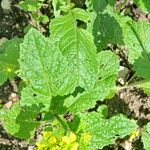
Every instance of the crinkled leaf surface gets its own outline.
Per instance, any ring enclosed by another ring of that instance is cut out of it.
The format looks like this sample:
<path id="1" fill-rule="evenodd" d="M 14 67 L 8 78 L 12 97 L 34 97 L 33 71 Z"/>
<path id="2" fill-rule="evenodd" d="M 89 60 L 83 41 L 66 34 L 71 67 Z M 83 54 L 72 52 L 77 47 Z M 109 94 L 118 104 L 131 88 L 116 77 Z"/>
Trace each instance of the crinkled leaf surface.
<path id="1" fill-rule="evenodd" d="M 61 95 L 66 95 L 69 93 L 73 92 L 77 82 L 76 80 L 76 76 L 72 73 L 74 69 L 69 67 L 69 63 L 62 54 L 59 50 L 53 43 L 52 41 L 46 38 L 40 33 L 36 30 L 35 29 L 31 29 L 27 35 L 25 37 L 24 41 L 21 45 L 20 50 L 20 57 L 19 61 L 20 65 L 20 77 L 25 81 L 26 81 L 28 86 L 22 91 L 21 104 L 24 105 L 30 106 L 34 104 L 36 104 L 40 106 L 41 104 L 46 106 L 47 109 L 50 105 L 51 98 L 52 96 Z"/>
<path id="2" fill-rule="evenodd" d="M 149 88 L 150 74 L 149 75 L 150 69 L 150 46 L 149 42 L 150 32 L 150 25 L 144 22 L 140 22 L 130 21 L 125 25 L 124 26 L 124 40 L 125 44 L 128 48 L 129 49 L 129 53 L 128 58 L 129 56 L 129 61 L 133 64 L 133 68 L 136 72 L 136 75 L 145 79 L 145 81 L 139 85 L 139 86 L 143 88 L 145 92 L 149 94 L 150 92 Z"/>
<path id="3" fill-rule="evenodd" d="M 98 48 L 98 52 L 99 51 L 103 49 L 106 49 L 108 44 L 110 43 L 117 44 L 123 44 L 122 30 L 119 24 L 115 18 L 108 13 L 107 14 L 107 9 L 106 9 L 108 5 L 114 6 L 115 1 L 111 0 L 110 1 L 106 0 L 101 0 L 99 1 L 95 0 L 89 1 L 91 0 L 87 0 L 87 2 L 86 3 L 88 8 L 87 11 L 90 12 L 90 21 L 88 25 L 88 30 L 94 35 L 94 39 L 95 43 Z"/>
<path id="4" fill-rule="evenodd" d="M 19 103 L 15 103 L 11 109 L 4 109 L 0 110 L 0 117 L 3 122 L 5 130 L 9 133 L 16 137 L 20 138 L 21 139 L 27 139 L 33 136 L 34 130 L 39 124 L 40 123 L 36 120 L 37 118 L 37 114 L 35 112 L 36 108 L 35 110 L 33 107 L 22 109 L 20 108 Z"/>
<path id="5" fill-rule="evenodd" d="M 137 5 L 137 6 L 141 7 L 139 8 L 141 9 L 146 13 L 150 12 L 150 4 L 148 0 L 134 0 L 134 1 Z"/>
<path id="6" fill-rule="evenodd" d="M 100 114 L 96 112 L 91 112 L 93 113 L 89 113 L 82 118 L 81 120 L 84 128 L 83 131 L 88 133 L 91 134 L 92 137 L 90 142 L 88 142 L 88 148 L 89 150 L 94 149 L 102 149 L 104 146 L 115 143 L 115 140 L 118 138 L 122 138 L 128 135 L 138 127 L 135 121 L 127 119 L 127 118 L 121 115 L 115 116 L 109 119 L 102 119 Z"/>
<path id="7" fill-rule="evenodd" d="M 97 100 L 101 100 L 102 101 L 108 96 L 112 97 L 115 92 L 115 83 L 119 69 L 119 61 L 116 55 L 109 51 L 103 51 L 105 52 L 101 52 L 98 54 L 99 62 L 99 68 L 100 66 L 99 75 L 97 81 L 94 86 L 94 88 L 90 91 L 85 92 L 80 95 L 79 95 L 72 100 L 72 104 L 70 101 L 70 105 L 69 110 L 73 112 L 77 112 L 82 111 L 89 108 L 94 107 Z"/>
<path id="8" fill-rule="evenodd" d="M 50 26 L 51 32 L 51 38 L 55 37 L 56 39 L 56 43 L 63 54 L 67 59 L 69 62 L 69 67 L 73 68 L 73 73 L 76 77 L 76 82 L 77 80 L 79 86 L 86 89 L 92 89 L 96 80 L 97 75 L 98 71 L 98 67 L 97 66 L 98 64 L 96 52 L 96 48 L 93 41 L 93 37 L 86 30 L 79 28 L 78 28 L 76 19 L 82 19 L 78 18 L 78 14 L 73 11 L 70 11 L 67 15 L 58 17 L 58 18 L 53 19 Z M 82 21 L 85 21 L 86 19 L 83 14 Z"/>
<path id="9" fill-rule="evenodd" d="M 17 60 L 19 57 L 19 45 L 22 41 L 22 39 L 16 38 L 9 40 L 2 44 L 0 51 L 1 51 L 0 58 L 0 85 L 1 85 L 8 79 L 13 79 L 16 74 L 17 69 L 18 71 L 19 65 Z"/>
<path id="10" fill-rule="evenodd" d="M 143 132 L 142 133 L 142 140 L 144 144 L 144 149 L 146 150 L 150 150 L 150 123 L 148 123 L 145 127 Z"/>

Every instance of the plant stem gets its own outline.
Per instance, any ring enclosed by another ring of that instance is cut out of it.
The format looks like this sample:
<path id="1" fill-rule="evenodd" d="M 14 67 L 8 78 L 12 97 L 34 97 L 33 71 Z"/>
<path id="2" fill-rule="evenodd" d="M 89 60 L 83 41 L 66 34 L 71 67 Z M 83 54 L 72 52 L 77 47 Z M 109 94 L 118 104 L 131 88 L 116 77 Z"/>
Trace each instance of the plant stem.
<path id="1" fill-rule="evenodd" d="M 124 87 L 117 87 L 117 91 L 119 91 L 127 88 L 140 87 L 140 83 L 141 84 L 145 82 L 138 82 L 131 84 L 123 86 Z"/>
<path id="2" fill-rule="evenodd" d="M 56 114 L 54 115 L 56 119 L 57 119 L 64 129 L 65 131 L 65 135 L 69 129 L 68 130 L 68 126 L 62 119 L 59 115 Z"/>

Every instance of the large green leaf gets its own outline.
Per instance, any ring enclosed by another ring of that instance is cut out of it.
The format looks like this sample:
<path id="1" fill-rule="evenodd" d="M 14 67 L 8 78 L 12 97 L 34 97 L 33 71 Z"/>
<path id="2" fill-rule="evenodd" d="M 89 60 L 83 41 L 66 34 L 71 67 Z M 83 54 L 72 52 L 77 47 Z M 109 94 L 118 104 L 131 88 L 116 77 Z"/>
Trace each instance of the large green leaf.
<path id="1" fill-rule="evenodd" d="M 76 19 L 82 19 L 82 22 L 86 20 L 86 15 L 82 15 L 82 18 L 74 11 L 72 9 L 67 15 L 63 16 L 53 19 L 50 26 L 51 34 L 51 38 L 55 37 L 56 39 L 56 43 L 63 54 L 67 59 L 69 62 L 69 67 L 73 68 L 73 73 L 76 77 L 79 86 L 85 89 L 92 89 L 96 80 L 97 75 L 98 71 L 98 67 L 97 66 L 98 64 L 96 52 L 96 48 L 93 41 L 93 37 L 86 30 L 79 28 L 78 28 Z M 84 13 L 81 10 L 80 13 Z"/>
<path id="2" fill-rule="evenodd" d="M 122 138 L 128 135 L 135 130 L 138 126 L 137 126 L 135 121 L 128 119 L 125 117 L 121 115 L 115 116 L 109 119 L 102 119 L 101 116 L 102 116 L 101 114 L 96 112 L 91 112 L 93 113 L 88 113 L 88 114 L 83 116 L 83 118 L 81 118 L 82 123 L 81 126 L 83 125 L 83 131 L 86 132 L 91 135 L 91 141 L 88 142 L 88 150 L 99 149 L 97 148 L 102 149 L 104 146 L 115 143 L 115 140 L 119 138 Z"/>
<path id="3" fill-rule="evenodd" d="M 34 130 L 39 124 L 39 122 L 35 119 L 37 119 L 36 108 L 32 107 L 23 109 L 20 108 L 19 103 L 15 103 L 11 109 L 2 109 L 0 112 L 0 117 L 2 122 L 3 120 L 4 128 L 5 130 L 12 135 L 21 139 L 27 139 L 33 136 Z"/>
<path id="4" fill-rule="evenodd" d="M 70 103 L 70 107 L 68 103 L 67 102 L 67 106 L 69 106 L 69 110 L 73 112 L 77 112 L 82 111 L 89 108 L 94 107 L 97 100 L 99 100 L 103 101 L 105 98 L 109 97 L 109 98 L 113 96 L 115 92 L 115 83 L 119 69 L 119 61 L 116 55 L 109 51 L 103 51 L 98 54 L 99 62 L 99 68 L 100 66 L 99 74 L 98 78 L 95 84 L 93 89 L 89 91 L 85 91 L 85 92 L 79 95 L 73 99 L 74 98 L 71 98 Z"/>
<path id="5" fill-rule="evenodd" d="M 28 86 L 22 91 L 21 104 L 24 105 L 30 106 L 34 104 L 46 106 L 47 109 L 50 105 L 51 98 L 52 96 L 61 95 L 66 95 L 69 93 L 73 92 L 77 83 L 76 78 L 76 76 L 72 73 L 74 69 L 69 67 L 69 63 L 61 53 L 57 47 L 53 44 L 53 42 L 46 38 L 40 33 L 36 30 L 35 29 L 31 29 L 27 35 L 26 35 L 23 43 L 21 44 L 20 55 L 19 64 L 20 62 L 20 77 L 26 82 Z"/>
<path id="6" fill-rule="evenodd" d="M 148 0 L 134 0 L 134 1 L 137 5 L 138 6 L 146 13 L 150 12 L 150 4 Z"/>
<path id="7" fill-rule="evenodd" d="M 17 59 L 19 58 L 19 45 L 22 41 L 22 39 L 16 38 L 9 40 L 2 44 L 0 48 L 0 53 L 1 51 L 0 58 L 0 85 L 1 85 L 8 79 L 13 79 L 16 75 L 16 71 L 17 71 L 19 67 Z"/>
<path id="8" fill-rule="evenodd" d="M 144 131 L 142 133 L 142 140 L 144 144 L 144 149 L 146 150 L 150 150 L 150 123 L 149 123 L 144 127 Z"/>

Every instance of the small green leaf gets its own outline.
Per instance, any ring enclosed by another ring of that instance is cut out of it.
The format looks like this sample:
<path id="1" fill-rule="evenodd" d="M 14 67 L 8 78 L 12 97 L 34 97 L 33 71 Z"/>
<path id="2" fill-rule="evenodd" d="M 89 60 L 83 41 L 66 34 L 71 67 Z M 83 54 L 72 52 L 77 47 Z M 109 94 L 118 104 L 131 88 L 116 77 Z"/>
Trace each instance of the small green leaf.
<path id="1" fill-rule="evenodd" d="M 16 75 L 16 71 L 18 70 L 19 66 L 17 59 L 19 58 L 19 45 L 22 41 L 22 39 L 16 38 L 9 40 L 2 44 L 1 48 L 1 52 L 2 52 L 0 55 L 0 85 L 1 85 L 8 79 L 12 80 Z"/>
<path id="2" fill-rule="evenodd" d="M 25 11 L 36 11 L 41 8 L 42 4 L 41 6 L 41 3 L 36 0 L 23 0 L 25 1 L 21 1 L 19 4 L 19 7 Z"/>
<path id="3" fill-rule="evenodd" d="M 89 150 L 94 149 L 102 149 L 104 146 L 115 143 L 115 140 L 119 138 L 123 138 L 128 135 L 135 130 L 138 126 L 137 126 L 135 121 L 127 119 L 127 118 L 121 115 L 115 116 L 109 119 L 102 119 L 101 117 L 102 115 L 98 113 L 94 112 L 90 113 L 87 113 L 89 114 L 83 116 L 81 119 L 83 127 L 84 128 L 83 131 L 88 133 L 91 135 L 91 139 L 88 143 L 88 148 Z"/>
<path id="4" fill-rule="evenodd" d="M 144 144 L 144 149 L 146 150 L 150 150 L 150 123 L 149 123 L 144 127 L 144 131 L 142 133 L 142 140 Z"/>
<path id="5" fill-rule="evenodd" d="M 18 102 L 16 105 L 15 103 L 11 109 L 4 109 L 0 110 L 0 117 L 3 122 L 5 130 L 9 133 L 18 138 L 23 139 L 27 139 L 33 136 L 34 130 L 39 124 L 39 122 L 35 119 L 37 119 L 37 115 L 35 111 L 37 109 L 33 107 L 28 108 L 27 106 L 25 109 L 21 109 Z"/>

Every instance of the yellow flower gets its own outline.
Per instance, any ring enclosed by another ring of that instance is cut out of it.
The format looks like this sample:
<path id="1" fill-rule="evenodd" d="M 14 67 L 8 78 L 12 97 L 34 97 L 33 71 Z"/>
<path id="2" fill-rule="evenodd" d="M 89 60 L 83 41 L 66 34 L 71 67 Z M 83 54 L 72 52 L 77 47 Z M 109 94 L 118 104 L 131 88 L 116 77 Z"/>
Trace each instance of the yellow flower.
<path id="1" fill-rule="evenodd" d="M 43 150 L 44 147 L 43 144 L 38 142 L 36 145 L 37 145 L 37 150 Z"/>
<path id="2" fill-rule="evenodd" d="M 52 136 L 52 132 L 49 132 L 47 131 L 43 133 L 43 138 L 46 139 L 50 138 Z"/>
<path id="3" fill-rule="evenodd" d="M 70 144 L 71 143 L 69 137 L 67 136 L 63 136 L 62 139 L 63 144 Z"/>
<path id="4" fill-rule="evenodd" d="M 130 136 L 129 140 L 132 141 L 138 137 L 139 137 L 140 133 L 140 129 L 137 129 L 133 131 Z"/>
<path id="5" fill-rule="evenodd" d="M 77 136 L 72 132 L 70 132 L 69 139 L 70 137 L 70 141 L 71 143 L 77 140 Z"/>
<path id="6" fill-rule="evenodd" d="M 79 146 L 80 145 L 76 142 L 71 145 L 71 149 L 69 150 L 77 150 Z"/>
<path id="7" fill-rule="evenodd" d="M 57 140 L 56 137 L 52 136 L 48 141 L 49 144 L 52 145 L 56 144 Z"/>
<path id="8" fill-rule="evenodd" d="M 77 139 L 76 135 L 72 132 L 70 132 L 69 136 L 63 136 L 62 138 L 62 142 L 65 144 L 70 144 L 76 141 Z"/>

